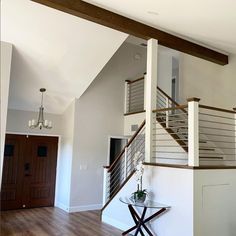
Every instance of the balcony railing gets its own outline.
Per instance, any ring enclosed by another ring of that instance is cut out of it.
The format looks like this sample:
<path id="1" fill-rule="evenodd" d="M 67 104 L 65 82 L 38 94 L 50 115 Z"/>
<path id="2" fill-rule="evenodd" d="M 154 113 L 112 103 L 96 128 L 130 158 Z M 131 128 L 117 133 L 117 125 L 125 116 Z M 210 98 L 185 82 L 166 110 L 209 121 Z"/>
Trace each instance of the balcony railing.
<path id="1" fill-rule="evenodd" d="M 144 105 L 145 107 L 144 100 L 144 77 L 132 81 L 128 80 L 126 82 L 125 89 L 126 87 L 125 96 L 125 114 L 135 113 L 144 111 L 145 110 Z"/>

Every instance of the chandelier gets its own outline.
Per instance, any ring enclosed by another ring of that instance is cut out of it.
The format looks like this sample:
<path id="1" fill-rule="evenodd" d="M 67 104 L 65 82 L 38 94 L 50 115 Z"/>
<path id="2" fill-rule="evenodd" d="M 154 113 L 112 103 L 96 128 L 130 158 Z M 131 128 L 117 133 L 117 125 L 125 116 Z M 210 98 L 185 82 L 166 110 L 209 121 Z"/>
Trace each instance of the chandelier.
<path id="1" fill-rule="evenodd" d="M 44 119 L 44 115 L 43 111 L 44 113 L 43 100 L 43 93 L 47 90 L 44 88 L 42 88 L 39 90 L 42 94 L 41 101 L 41 105 L 39 109 L 39 113 L 37 123 L 35 119 L 29 120 L 28 125 L 29 127 L 33 129 L 39 127 L 40 129 L 44 128 L 51 129 L 52 127 L 52 122 Z"/>

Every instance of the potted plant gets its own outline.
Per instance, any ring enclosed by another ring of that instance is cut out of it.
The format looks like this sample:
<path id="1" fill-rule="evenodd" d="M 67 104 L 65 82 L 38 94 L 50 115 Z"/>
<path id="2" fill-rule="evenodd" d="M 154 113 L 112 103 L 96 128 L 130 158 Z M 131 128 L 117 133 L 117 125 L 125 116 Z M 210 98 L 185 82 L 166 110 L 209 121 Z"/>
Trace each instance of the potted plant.
<path id="1" fill-rule="evenodd" d="M 132 195 L 133 198 L 135 202 L 143 203 L 145 200 L 148 193 L 146 189 L 142 189 L 142 178 L 144 170 L 143 164 L 141 160 L 137 165 L 135 169 L 135 172 L 137 184 L 137 191 L 135 191 Z"/>

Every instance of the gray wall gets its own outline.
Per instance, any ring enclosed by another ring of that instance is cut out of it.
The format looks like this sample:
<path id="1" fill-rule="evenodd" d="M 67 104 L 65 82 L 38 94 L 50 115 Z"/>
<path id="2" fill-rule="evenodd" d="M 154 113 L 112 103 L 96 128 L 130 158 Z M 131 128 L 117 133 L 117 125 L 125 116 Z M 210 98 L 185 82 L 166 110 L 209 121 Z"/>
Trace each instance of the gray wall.
<path id="1" fill-rule="evenodd" d="M 170 96 L 171 96 L 171 90 L 172 72 L 172 55 L 167 53 L 166 54 L 166 51 L 161 52 L 161 50 L 158 54 L 158 71 L 157 86 L 159 87 Z"/>
<path id="2" fill-rule="evenodd" d="M 142 76 L 146 69 L 146 49 L 141 47 L 125 43 L 120 48 L 104 68 L 80 99 L 76 100 L 75 111 L 75 120 L 74 153 L 72 166 L 71 193 L 71 211 L 92 209 L 101 207 L 102 200 L 103 170 L 102 166 L 107 163 L 108 139 L 108 135 L 123 135 L 123 130 L 124 90 L 125 79 L 134 79 Z M 135 60 L 133 56 L 137 53 L 142 54 L 141 60 Z"/>
<path id="3" fill-rule="evenodd" d="M 229 65 L 221 66 L 207 61 L 202 59 L 185 54 L 182 54 L 180 61 L 180 89 L 181 103 L 186 103 L 186 99 L 192 97 L 197 97 L 201 98 L 201 103 L 207 105 L 231 109 L 236 106 L 236 95 L 235 91 L 236 85 L 236 54 L 231 54 L 229 57 Z"/>
<path id="4" fill-rule="evenodd" d="M 67 211 L 71 210 L 70 209 L 70 198 L 71 190 L 74 186 L 71 186 L 71 180 L 72 162 L 73 156 L 74 134 L 74 119 L 75 105 L 75 101 L 73 101 L 64 112 L 61 117 L 61 126 L 62 130 L 61 135 L 59 155 L 58 159 L 57 168 L 56 194 L 55 205 Z"/>

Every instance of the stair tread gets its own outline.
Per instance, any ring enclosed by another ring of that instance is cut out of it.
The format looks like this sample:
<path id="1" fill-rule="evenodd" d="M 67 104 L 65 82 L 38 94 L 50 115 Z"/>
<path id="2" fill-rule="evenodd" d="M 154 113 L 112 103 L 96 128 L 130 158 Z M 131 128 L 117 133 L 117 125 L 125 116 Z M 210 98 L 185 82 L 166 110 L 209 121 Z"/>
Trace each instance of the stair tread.
<path id="1" fill-rule="evenodd" d="M 208 148 L 200 147 L 199 150 L 211 151 L 215 151 L 215 149 L 213 148 Z"/>
<path id="2" fill-rule="evenodd" d="M 200 140 L 199 143 L 207 143 L 207 141 Z"/>
<path id="3" fill-rule="evenodd" d="M 222 161 L 223 157 L 219 157 L 209 156 L 199 156 L 200 159 L 221 159 Z"/>

